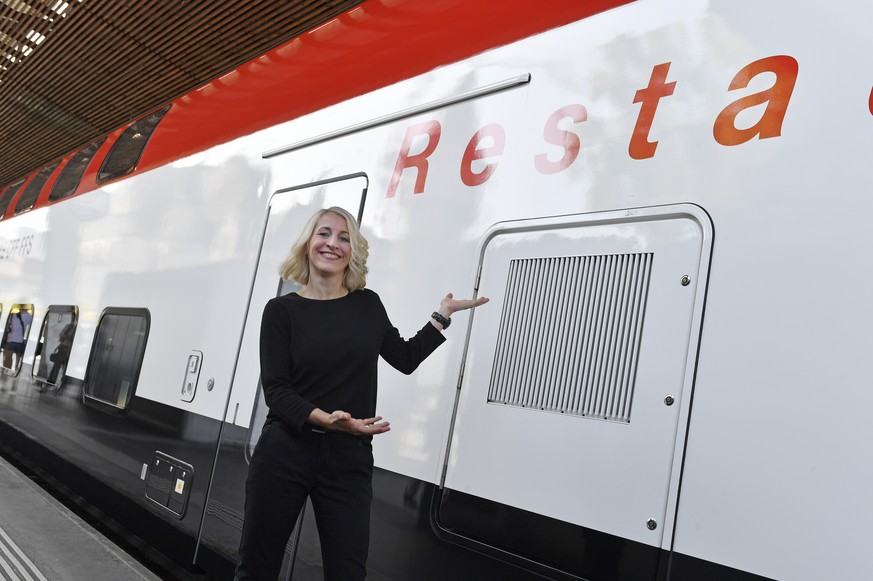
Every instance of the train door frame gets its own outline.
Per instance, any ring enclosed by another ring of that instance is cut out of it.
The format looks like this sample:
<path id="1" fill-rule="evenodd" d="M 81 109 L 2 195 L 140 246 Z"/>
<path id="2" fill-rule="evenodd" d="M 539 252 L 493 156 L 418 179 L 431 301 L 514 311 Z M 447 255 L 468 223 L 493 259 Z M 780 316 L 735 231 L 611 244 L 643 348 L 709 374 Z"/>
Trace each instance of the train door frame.
<path id="1" fill-rule="evenodd" d="M 568 539 L 575 522 L 580 546 L 614 546 L 617 555 L 645 562 L 632 576 L 656 578 L 671 547 L 712 255 L 713 227 L 710 216 L 698 205 L 680 204 L 498 223 L 490 229 L 481 242 L 474 292 L 481 286 L 492 290 L 492 306 L 470 318 L 441 481 L 431 510 L 436 532 L 442 538 L 510 561 L 546 575 L 617 576 L 617 571 L 593 571 L 599 561 L 573 556 L 573 570 L 513 554 L 512 545 L 490 544 L 481 530 L 465 535 L 462 521 L 444 515 L 462 515 L 500 506 L 506 526 L 516 517 L 511 510 L 537 517 L 526 524 L 542 528 L 549 519 Z M 628 352 L 636 348 L 626 409 L 610 417 L 563 403 L 585 388 L 582 375 L 592 376 L 586 397 L 603 397 L 607 382 L 591 368 L 614 372 L 609 360 L 618 352 L 628 362 Z M 544 368 L 543 358 L 570 369 L 572 388 L 560 389 L 561 376 L 548 370 L 525 368 L 521 358 Z M 513 261 L 544 264 L 518 281 L 533 288 L 511 288 Z M 495 396 L 494 388 L 501 352 L 511 368 L 503 374 L 514 393 Z M 632 295 L 631 283 L 644 288 L 636 304 L 619 313 L 622 296 Z M 572 274 L 554 263 L 567 258 L 591 260 Z M 638 336 L 622 348 L 615 336 L 632 325 L 639 326 Z M 551 494 L 529 494 L 549 480 L 556 484 Z M 522 328 L 520 339 L 500 339 L 503 332 L 514 327 Z M 649 261 L 646 274 L 634 269 L 626 260 Z M 543 311 L 548 301 L 561 307 L 564 317 Z M 585 324 L 564 324 L 570 312 L 577 312 Z M 538 399 L 525 398 L 524 374 Z M 535 309 L 526 309 L 516 298 L 526 293 Z M 586 353 L 562 358 L 554 354 L 560 351 Z M 507 280 L 505 298 L 493 294 Z M 558 385 L 547 404 L 548 384 Z M 528 344 L 501 348 L 513 340 Z M 639 303 L 649 302 L 644 318 Z M 454 497 L 457 507 L 444 513 Z M 514 543 L 511 534 L 500 539 Z"/>
<path id="2" fill-rule="evenodd" d="M 267 300 L 294 289 L 283 282 L 277 271 L 278 264 L 283 260 L 306 221 L 318 210 L 334 206 L 344 207 L 361 222 L 369 186 L 369 178 L 365 172 L 356 172 L 279 189 L 274 192 L 268 205 L 259 244 L 244 318 L 245 322 L 238 348 L 222 424 L 217 443 L 207 494 L 206 505 L 213 503 L 225 509 L 236 507 L 214 497 L 222 487 L 217 482 L 236 470 L 237 477 L 243 477 L 247 470 L 253 448 L 266 416 L 259 374 L 258 339 L 262 309 Z M 283 566 L 282 577 L 290 579 L 303 517 L 302 512 L 291 537 Z M 209 510 L 204 510 L 199 529 L 194 561 L 198 561 L 199 549 L 211 536 L 208 518 Z M 227 457 L 228 452 L 231 459 L 229 463 L 221 460 Z M 235 489 L 244 491 L 244 486 Z"/>

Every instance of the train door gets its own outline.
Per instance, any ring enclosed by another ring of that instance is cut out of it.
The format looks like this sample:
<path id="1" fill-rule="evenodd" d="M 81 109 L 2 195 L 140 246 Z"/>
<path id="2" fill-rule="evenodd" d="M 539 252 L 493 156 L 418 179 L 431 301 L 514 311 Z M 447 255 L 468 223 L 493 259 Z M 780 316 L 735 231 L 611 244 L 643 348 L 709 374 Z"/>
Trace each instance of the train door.
<path id="1" fill-rule="evenodd" d="M 472 320 L 439 502 L 435 503 L 437 522 L 450 540 L 502 556 L 515 555 L 520 562 L 549 576 L 567 573 L 575 578 L 656 579 L 663 549 L 669 550 L 712 240 L 711 224 L 706 213 L 696 206 L 683 205 L 504 223 L 490 230 L 482 247 L 478 288 L 493 299 L 487 308 L 477 309 Z"/>
<path id="2" fill-rule="evenodd" d="M 272 196 L 254 278 L 236 367 L 220 436 L 195 562 L 209 569 L 220 567 L 220 560 L 236 560 L 242 525 L 245 491 L 244 487 L 248 464 L 267 414 L 259 379 L 258 340 L 263 307 L 270 298 L 293 291 L 298 287 L 291 281 L 282 281 L 278 273 L 278 265 L 286 258 L 291 247 L 308 219 L 320 209 L 338 205 L 361 219 L 368 183 L 366 174 L 360 173 L 283 189 Z M 300 526 L 300 521 L 288 544 L 282 578 L 290 578 Z M 209 563 L 216 558 L 219 563 Z"/>

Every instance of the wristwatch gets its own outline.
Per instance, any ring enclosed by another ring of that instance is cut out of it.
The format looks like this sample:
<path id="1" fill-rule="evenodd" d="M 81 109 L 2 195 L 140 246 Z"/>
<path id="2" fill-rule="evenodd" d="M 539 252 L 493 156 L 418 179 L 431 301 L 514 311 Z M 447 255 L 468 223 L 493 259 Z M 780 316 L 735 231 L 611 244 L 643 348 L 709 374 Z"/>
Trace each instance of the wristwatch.
<path id="1" fill-rule="evenodd" d="M 451 323 L 451 319 L 443 316 L 438 311 L 434 311 L 431 316 L 434 320 L 442 325 L 443 330 L 448 329 Z"/>

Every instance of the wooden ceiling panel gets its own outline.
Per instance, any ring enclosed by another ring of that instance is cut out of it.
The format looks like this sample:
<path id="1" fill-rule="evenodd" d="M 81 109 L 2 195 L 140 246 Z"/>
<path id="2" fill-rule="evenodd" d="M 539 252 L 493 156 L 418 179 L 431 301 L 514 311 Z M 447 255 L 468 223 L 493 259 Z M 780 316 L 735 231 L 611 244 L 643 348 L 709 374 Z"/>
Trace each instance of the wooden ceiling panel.
<path id="1" fill-rule="evenodd" d="M 57 158 L 149 112 L 357 4 L 363 0 L 251 0 L 230 2 L 211 0 L 0 0 L 0 186 L 5 185 Z"/>

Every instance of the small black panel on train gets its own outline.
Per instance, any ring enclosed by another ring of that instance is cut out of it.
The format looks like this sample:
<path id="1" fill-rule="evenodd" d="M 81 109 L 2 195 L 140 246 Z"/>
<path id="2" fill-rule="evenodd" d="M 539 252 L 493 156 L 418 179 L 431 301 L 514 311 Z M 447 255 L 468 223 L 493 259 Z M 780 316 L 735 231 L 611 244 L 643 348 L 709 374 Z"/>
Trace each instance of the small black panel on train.
<path id="1" fill-rule="evenodd" d="M 146 497 L 181 520 L 184 515 L 193 479 L 193 466 L 160 452 L 155 453 L 148 470 Z"/>

